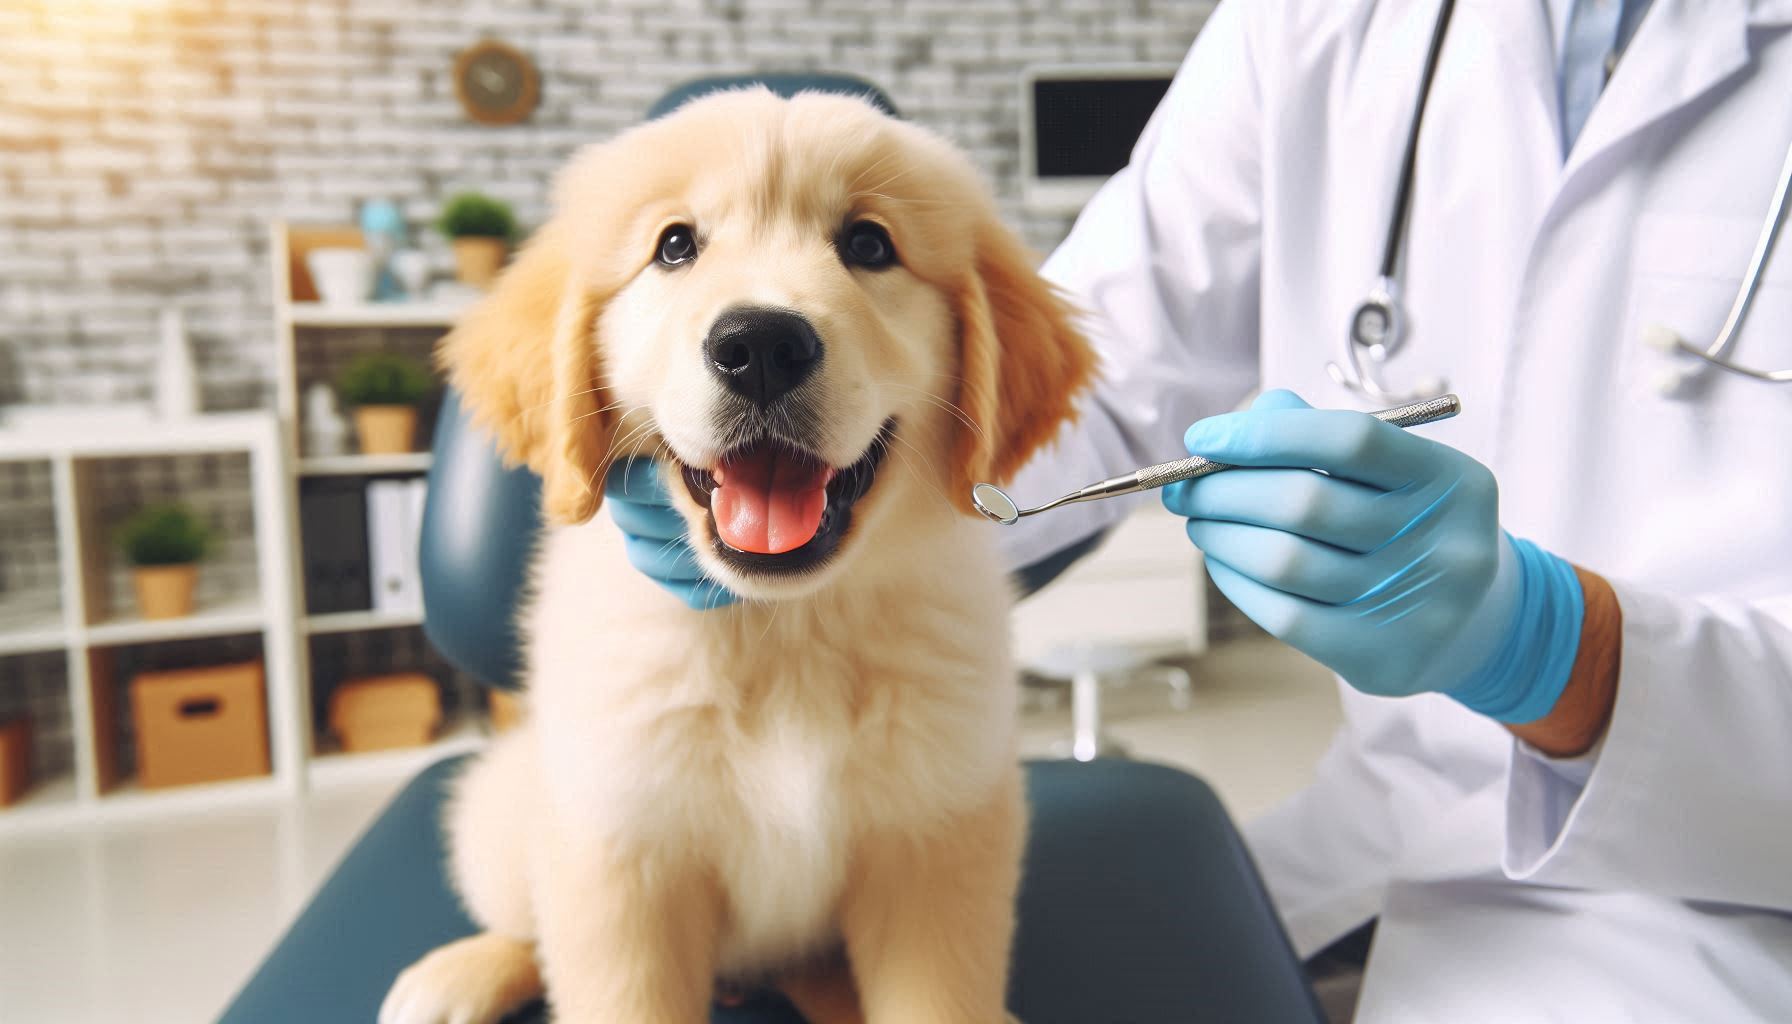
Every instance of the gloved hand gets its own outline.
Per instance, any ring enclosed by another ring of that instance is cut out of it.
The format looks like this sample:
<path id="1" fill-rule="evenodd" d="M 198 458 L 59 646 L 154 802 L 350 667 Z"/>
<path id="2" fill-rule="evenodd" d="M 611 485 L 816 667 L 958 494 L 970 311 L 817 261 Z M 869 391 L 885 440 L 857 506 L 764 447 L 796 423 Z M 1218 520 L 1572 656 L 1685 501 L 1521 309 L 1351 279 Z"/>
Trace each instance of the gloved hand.
<path id="1" fill-rule="evenodd" d="M 734 603 L 735 595 L 706 576 L 697 562 L 689 542 L 686 522 L 670 503 L 658 466 L 652 460 L 636 459 L 613 465 L 605 476 L 604 504 L 625 535 L 626 555 L 633 566 L 694 610 L 704 610 Z"/>
<path id="2" fill-rule="evenodd" d="M 1215 584 L 1241 611 L 1271 633 L 1331 668 L 1358 690 L 1383 697 L 1442 691 L 1480 713 L 1511 723 L 1540 719 L 1553 708 L 1573 668 L 1584 608 L 1578 579 L 1567 562 L 1500 530 L 1496 481 L 1488 468 L 1448 446 L 1355 412 L 1313 409 L 1289 391 L 1262 394 L 1249 411 L 1210 417 L 1191 426 L 1184 438 L 1189 453 L 1246 467 L 1172 485 L 1162 495 L 1167 508 L 1189 518 L 1188 535 L 1204 553 Z"/>

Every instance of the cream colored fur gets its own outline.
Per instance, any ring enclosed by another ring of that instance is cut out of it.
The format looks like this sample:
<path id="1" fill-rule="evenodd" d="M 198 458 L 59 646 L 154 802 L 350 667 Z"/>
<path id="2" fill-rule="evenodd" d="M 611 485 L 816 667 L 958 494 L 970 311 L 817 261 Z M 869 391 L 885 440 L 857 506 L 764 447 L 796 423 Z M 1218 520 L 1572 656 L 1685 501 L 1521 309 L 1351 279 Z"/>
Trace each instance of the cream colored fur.
<path id="1" fill-rule="evenodd" d="M 1091 363 L 1063 308 L 1038 281 L 962 159 L 935 138 L 844 98 L 743 92 L 711 98 L 581 155 L 560 184 L 557 216 L 484 306 L 444 344 L 444 358 L 474 413 L 545 477 L 549 517 L 526 613 L 529 722 L 495 742 L 461 777 L 449 814 L 452 877 L 483 934 L 431 953 L 399 977 L 381 1013 L 382 1024 L 492 1021 L 545 989 L 558 1022 L 692 1024 L 705 1019 L 716 978 L 783 983 L 819 1024 L 992 1024 L 1000 1020 L 1024 825 L 1005 628 L 1012 595 L 988 525 L 965 514 L 963 481 L 1010 467 L 1059 427 Z M 720 394 L 700 356 L 700 340 L 717 313 L 742 301 L 797 309 L 815 323 L 826 352 L 812 393 L 818 452 L 840 467 L 855 461 L 892 416 L 897 436 L 834 559 L 798 581 L 739 572 L 715 557 L 706 519 L 669 467 L 667 481 L 705 567 L 744 599 L 718 611 L 692 612 L 629 565 L 619 530 L 592 511 L 606 460 L 633 450 L 708 468 L 722 452 L 710 415 Z M 890 231 L 902 266 L 874 272 L 842 266 L 832 237 L 851 218 L 875 218 Z M 651 265 L 661 229 L 695 222 L 704 248 L 690 268 Z"/>

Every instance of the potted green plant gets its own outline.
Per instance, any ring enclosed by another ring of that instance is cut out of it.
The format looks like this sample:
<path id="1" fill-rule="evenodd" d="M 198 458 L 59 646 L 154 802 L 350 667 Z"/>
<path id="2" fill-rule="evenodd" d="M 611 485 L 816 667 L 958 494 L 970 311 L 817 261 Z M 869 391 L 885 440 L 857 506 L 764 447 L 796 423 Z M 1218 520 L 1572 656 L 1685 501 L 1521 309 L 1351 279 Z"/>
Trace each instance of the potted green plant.
<path id="1" fill-rule="evenodd" d="M 438 222 L 439 230 L 451 240 L 457 267 L 457 278 L 464 283 L 481 288 L 488 288 L 496 277 L 516 233 L 516 223 L 511 207 L 504 202 L 476 192 L 465 192 L 452 197 L 445 205 Z"/>
<path id="2" fill-rule="evenodd" d="M 416 434 L 417 405 L 434 392 L 436 385 L 427 368 L 415 359 L 393 352 L 370 352 L 357 357 L 343 368 L 337 380 L 338 392 L 344 404 L 352 407 L 361 450 L 365 454 L 392 454 L 412 451 Z"/>
<path id="3" fill-rule="evenodd" d="M 133 568 L 133 584 L 140 612 L 145 619 L 177 618 L 191 613 L 199 563 L 211 544 L 211 531 L 191 509 L 178 503 L 164 503 L 144 507 L 131 516 L 120 528 L 118 540 L 124 555 Z"/>

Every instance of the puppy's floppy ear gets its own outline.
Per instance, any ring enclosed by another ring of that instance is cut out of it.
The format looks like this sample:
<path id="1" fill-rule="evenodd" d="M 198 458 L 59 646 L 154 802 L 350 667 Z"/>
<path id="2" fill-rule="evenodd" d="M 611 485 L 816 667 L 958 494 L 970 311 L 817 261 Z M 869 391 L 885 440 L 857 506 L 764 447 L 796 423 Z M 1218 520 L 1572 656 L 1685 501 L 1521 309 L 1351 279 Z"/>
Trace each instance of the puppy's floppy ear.
<path id="1" fill-rule="evenodd" d="M 1035 271 L 1032 256 L 1017 238 L 990 215 L 977 230 L 974 266 L 958 297 L 961 344 L 961 380 L 958 403 L 969 422 L 959 428 L 954 464 L 953 499 L 967 512 L 975 511 L 969 497 L 976 482 L 1006 483 L 1037 449 L 1054 438 L 1061 426 L 1074 418 L 1073 398 L 1090 381 L 1095 365 L 1094 353 L 1074 323 L 1074 310 Z"/>
<path id="2" fill-rule="evenodd" d="M 467 313 L 440 345 L 437 356 L 475 423 L 493 435 L 508 463 L 524 462 L 543 479 L 542 507 L 548 522 L 574 524 L 590 519 L 601 500 L 601 482 L 595 479 L 613 424 L 604 406 L 594 325 L 604 297 L 576 278 L 563 228 L 552 222 L 536 234 L 499 278 L 492 292 Z"/>

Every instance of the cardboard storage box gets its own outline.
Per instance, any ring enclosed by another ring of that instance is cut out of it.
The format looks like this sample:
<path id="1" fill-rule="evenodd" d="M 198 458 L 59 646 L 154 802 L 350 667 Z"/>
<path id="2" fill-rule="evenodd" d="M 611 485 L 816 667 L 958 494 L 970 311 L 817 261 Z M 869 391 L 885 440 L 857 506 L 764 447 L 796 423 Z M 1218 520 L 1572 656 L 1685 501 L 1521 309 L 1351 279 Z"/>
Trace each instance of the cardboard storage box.
<path id="1" fill-rule="evenodd" d="M 30 786 L 30 730 L 27 720 L 22 716 L 0 721 L 0 807 L 16 803 Z"/>
<path id="2" fill-rule="evenodd" d="M 442 717 L 440 695 L 435 683 L 429 676 L 418 673 L 399 673 L 343 681 L 331 695 L 329 715 L 330 728 L 340 739 L 345 751 L 358 752 L 418 746 L 428 743 Z"/>
<path id="3" fill-rule="evenodd" d="M 145 789 L 268 774 L 269 770 L 263 668 L 259 660 L 235 664 L 139 674 L 130 684 L 137 743 L 138 780 Z"/>

